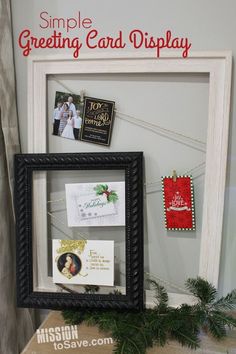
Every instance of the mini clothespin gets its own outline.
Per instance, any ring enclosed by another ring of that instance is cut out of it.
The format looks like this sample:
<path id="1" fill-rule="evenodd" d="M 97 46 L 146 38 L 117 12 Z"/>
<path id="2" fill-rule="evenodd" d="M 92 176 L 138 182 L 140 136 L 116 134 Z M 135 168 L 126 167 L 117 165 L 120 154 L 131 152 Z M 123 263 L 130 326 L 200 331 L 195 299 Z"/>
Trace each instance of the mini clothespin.
<path id="1" fill-rule="evenodd" d="M 177 175 L 176 170 L 173 170 L 172 179 L 173 177 L 173 182 L 176 182 L 177 178 Z"/>
<path id="2" fill-rule="evenodd" d="M 80 93 L 80 101 L 82 105 L 84 102 L 85 90 L 81 90 Z"/>

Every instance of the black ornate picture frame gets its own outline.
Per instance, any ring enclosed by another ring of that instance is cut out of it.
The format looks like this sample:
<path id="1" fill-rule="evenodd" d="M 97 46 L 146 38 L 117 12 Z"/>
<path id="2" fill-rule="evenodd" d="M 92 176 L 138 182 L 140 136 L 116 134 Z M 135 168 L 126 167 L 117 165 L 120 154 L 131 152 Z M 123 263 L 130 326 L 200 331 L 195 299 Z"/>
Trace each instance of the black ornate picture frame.
<path id="1" fill-rule="evenodd" d="M 15 203 L 16 225 L 16 241 L 17 245 L 16 262 L 17 286 L 17 303 L 19 307 L 28 307 L 54 309 L 83 308 L 124 309 L 142 310 L 143 306 L 143 193 L 143 152 L 114 152 L 112 153 L 81 153 L 59 154 L 19 154 L 15 155 Z M 125 237 L 126 281 L 126 291 L 125 295 L 117 293 L 109 294 L 93 294 L 69 292 L 70 293 L 60 292 L 34 291 L 33 283 L 34 265 L 33 257 L 34 257 L 32 236 L 33 232 L 33 215 L 32 211 L 33 203 L 33 173 L 36 171 L 55 171 L 73 170 L 125 170 L 125 198 L 126 214 Z"/>

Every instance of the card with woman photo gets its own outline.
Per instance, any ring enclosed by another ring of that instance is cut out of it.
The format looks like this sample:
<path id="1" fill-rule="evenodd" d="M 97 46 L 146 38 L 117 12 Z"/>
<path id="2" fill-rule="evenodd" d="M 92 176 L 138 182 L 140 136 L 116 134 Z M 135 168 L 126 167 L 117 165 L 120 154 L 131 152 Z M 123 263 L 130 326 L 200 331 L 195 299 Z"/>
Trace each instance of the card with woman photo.
<path id="1" fill-rule="evenodd" d="M 54 239 L 52 244 L 53 248 L 53 279 L 54 283 L 70 284 L 93 285 L 114 286 L 114 240 L 64 240 Z"/>
<path id="2" fill-rule="evenodd" d="M 84 103 L 83 101 L 84 99 L 82 95 L 78 95 L 57 91 L 56 90 L 55 97 L 55 101 L 52 119 L 53 123 L 53 135 L 74 140 L 80 140 L 80 134 L 81 130 L 83 109 Z"/>

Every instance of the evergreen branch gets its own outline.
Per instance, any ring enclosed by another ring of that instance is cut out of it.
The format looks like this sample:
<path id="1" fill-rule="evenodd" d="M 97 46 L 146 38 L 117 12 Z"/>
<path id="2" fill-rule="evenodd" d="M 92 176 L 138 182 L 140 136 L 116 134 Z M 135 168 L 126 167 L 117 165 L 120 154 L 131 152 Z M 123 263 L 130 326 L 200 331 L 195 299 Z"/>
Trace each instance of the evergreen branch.
<path id="1" fill-rule="evenodd" d="M 122 345 L 121 352 L 121 354 L 124 354 L 125 344 L 125 340 Z"/>
<path id="2" fill-rule="evenodd" d="M 221 310 L 232 310 L 236 308 L 236 289 L 235 289 L 226 296 L 221 298 L 213 304 L 214 309 Z"/>
<path id="3" fill-rule="evenodd" d="M 195 296 L 204 304 L 209 304 L 213 302 L 216 298 L 217 294 L 217 290 L 214 286 L 204 279 L 200 277 L 195 278 L 197 279 L 189 278 L 185 283 L 188 290 Z"/>
<path id="4" fill-rule="evenodd" d="M 148 347 L 148 344 L 147 339 L 142 329 L 141 327 L 140 329 L 140 327 L 128 324 L 128 327 L 135 329 L 140 332 L 143 337 L 146 347 Z"/>
<path id="5" fill-rule="evenodd" d="M 117 341 L 115 349 L 115 353 L 120 354 L 145 354 L 146 350 L 146 348 L 143 344 L 142 342 L 137 342 L 126 335 L 121 340 Z"/>
<path id="6" fill-rule="evenodd" d="M 133 346 L 136 350 L 138 354 L 142 354 L 142 353 L 139 349 L 136 344 L 131 338 L 127 338 L 127 339 Z"/>
<path id="7" fill-rule="evenodd" d="M 70 310 L 64 310 L 63 313 L 63 317 L 65 321 L 66 324 L 78 325 L 81 324 L 84 320 L 84 314 L 82 312 Z"/>
<path id="8" fill-rule="evenodd" d="M 160 328 L 159 327 L 157 334 L 158 332 L 158 342 L 159 346 L 163 346 L 162 347 L 166 344 L 167 339 L 165 331 L 164 331 Z"/>
<path id="9" fill-rule="evenodd" d="M 218 319 L 222 321 L 222 323 L 223 323 L 231 329 L 234 327 L 236 327 L 236 319 L 231 316 L 229 316 L 221 312 L 213 312 L 214 316 L 218 318 Z"/>
<path id="10" fill-rule="evenodd" d="M 155 290 L 155 297 L 158 305 L 152 309 L 147 309 L 140 313 L 112 311 L 96 311 L 87 309 L 78 311 L 64 311 L 63 315 L 66 323 L 75 324 L 79 324 L 84 321 L 89 325 L 96 325 L 101 330 L 105 332 L 110 332 L 115 342 L 114 352 L 117 354 L 145 354 L 147 349 L 154 345 L 164 346 L 168 339 L 176 339 L 181 345 L 194 349 L 199 348 L 199 333 L 201 329 L 206 329 L 211 335 L 217 339 L 223 339 L 226 335 L 226 327 L 232 328 L 236 327 L 236 319 L 225 313 L 225 310 L 235 308 L 236 302 L 236 290 L 216 301 L 217 292 L 214 286 L 203 279 L 199 277 L 195 279 L 188 279 L 185 286 L 190 290 L 192 294 L 198 298 L 198 303 L 191 306 L 183 303 L 179 308 L 173 308 L 168 305 L 168 295 L 166 289 L 155 281 L 149 281 Z"/>
<path id="11" fill-rule="evenodd" d="M 226 332 L 224 324 L 221 320 L 218 319 L 214 316 L 209 316 L 208 321 L 207 328 L 210 332 L 214 338 L 219 339 L 217 340 L 221 339 L 226 336 Z"/>
<path id="12" fill-rule="evenodd" d="M 176 338 L 182 345 L 186 345 L 186 343 L 188 347 L 192 349 L 196 349 L 199 348 L 199 342 L 198 337 L 192 334 L 192 338 L 179 331 L 176 331 L 175 336 Z M 183 339 L 182 341 L 180 338 L 181 336 Z M 176 335 L 177 333 L 177 337 Z"/>
<path id="13" fill-rule="evenodd" d="M 89 293 L 88 294 L 90 293 L 93 294 L 99 291 L 99 286 L 95 285 L 86 285 L 84 286 L 85 292 L 85 293 Z"/>
<path id="14" fill-rule="evenodd" d="M 148 280 L 148 281 L 154 288 L 156 294 L 157 306 L 158 309 L 162 309 L 166 307 L 167 307 L 169 298 L 168 299 L 168 294 L 165 288 L 159 284 L 154 280 Z"/>

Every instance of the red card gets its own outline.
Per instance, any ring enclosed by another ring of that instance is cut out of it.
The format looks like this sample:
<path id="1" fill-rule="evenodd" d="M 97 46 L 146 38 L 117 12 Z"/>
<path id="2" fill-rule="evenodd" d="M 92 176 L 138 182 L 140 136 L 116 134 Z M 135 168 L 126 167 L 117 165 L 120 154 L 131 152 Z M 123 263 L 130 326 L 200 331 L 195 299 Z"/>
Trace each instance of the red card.
<path id="1" fill-rule="evenodd" d="M 163 196 L 165 219 L 165 228 L 168 230 L 195 230 L 194 204 L 193 189 L 192 177 L 184 175 L 185 176 L 176 176 L 176 180 L 171 176 L 166 176 L 162 177 L 162 184 Z"/>

